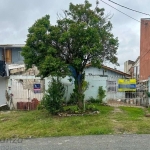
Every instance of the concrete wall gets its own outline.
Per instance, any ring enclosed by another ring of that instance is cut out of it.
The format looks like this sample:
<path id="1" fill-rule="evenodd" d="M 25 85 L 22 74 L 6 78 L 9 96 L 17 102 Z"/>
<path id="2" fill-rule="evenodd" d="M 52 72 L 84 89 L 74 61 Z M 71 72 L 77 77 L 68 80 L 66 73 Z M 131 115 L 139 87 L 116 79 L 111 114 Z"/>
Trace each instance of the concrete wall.
<path id="1" fill-rule="evenodd" d="M 91 67 L 85 69 L 85 79 L 88 83 L 89 81 L 89 87 L 85 92 L 85 100 L 87 100 L 91 97 L 95 98 L 96 100 L 98 93 L 98 89 L 101 85 L 106 92 L 106 96 L 107 95 L 104 100 L 105 102 L 110 99 L 120 99 L 125 97 L 125 93 L 123 92 L 117 92 L 118 83 L 117 83 L 119 78 L 123 78 L 123 76 L 117 73 L 112 71 L 103 69 L 99 69 Z M 74 81 L 70 82 L 68 79 L 70 78 L 68 77 L 61 79 L 61 82 L 65 85 L 66 89 L 65 97 L 68 101 L 70 97 L 70 95 L 73 91 L 74 87 Z M 115 81 L 116 83 L 116 92 L 108 92 L 107 89 L 107 81 Z M 47 91 L 48 87 L 48 84 L 51 83 L 51 78 L 49 77 L 47 78 L 45 78 L 45 88 Z M 104 75 L 106 75 L 109 77 L 103 76 L 103 70 L 104 70 Z"/>
<path id="2" fill-rule="evenodd" d="M 141 19 L 141 29 L 140 44 L 140 80 L 147 80 L 150 75 L 150 50 L 149 52 L 150 48 L 150 19 Z"/>
<path id="3" fill-rule="evenodd" d="M 113 71 L 108 70 L 101 68 L 103 69 L 92 68 L 94 67 L 90 67 L 85 69 L 85 80 L 89 82 L 89 87 L 87 91 L 85 93 L 85 98 L 87 101 L 90 97 L 97 98 L 98 92 L 99 85 L 100 87 L 101 85 L 106 92 L 106 96 L 104 100 L 105 101 L 109 100 L 110 99 L 120 99 L 125 96 L 124 92 L 109 92 L 107 90 L 107 81 L 115 81 L 116 83 L 116 91 L 117 91 L 118 83 L 118 79 L 123 78 L 125 78 L 122 75 L 117 73 Z M 104 77 L 100 76 L 103 75 L 103 72 L 104 73 Z M 106 74 L 107 76 L 106 78 L 105 76 Z M 104 69 L 104 72 L 103 71 Z"/>
<path id="4" fill-rule="evenodd" d="M 0 105 L 6 104 L 5 91 L 6 90 L 7 78 L 1 77 L 0 78 Z"/>

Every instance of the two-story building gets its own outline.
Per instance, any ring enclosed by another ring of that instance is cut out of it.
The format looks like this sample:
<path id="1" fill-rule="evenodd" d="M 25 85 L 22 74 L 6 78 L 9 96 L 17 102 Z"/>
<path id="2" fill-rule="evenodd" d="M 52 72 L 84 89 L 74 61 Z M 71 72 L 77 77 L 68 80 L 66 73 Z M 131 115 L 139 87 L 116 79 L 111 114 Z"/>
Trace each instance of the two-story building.
<path id="1" fill-rule="evenodd" d="M 1 71 L 0 80 L 0 105 L 2 105 L 6 103 L 6 95 L 5 95 L 6 93 L 7 85 L 9 73 L 11 70 L 17 67 L 17 65 L 23 64 L 23 57 L 21 55 L 22 47 L 25 45 L 23 44 L 8 44 L 4 45 L 0 45 L 0 73 Z"/>

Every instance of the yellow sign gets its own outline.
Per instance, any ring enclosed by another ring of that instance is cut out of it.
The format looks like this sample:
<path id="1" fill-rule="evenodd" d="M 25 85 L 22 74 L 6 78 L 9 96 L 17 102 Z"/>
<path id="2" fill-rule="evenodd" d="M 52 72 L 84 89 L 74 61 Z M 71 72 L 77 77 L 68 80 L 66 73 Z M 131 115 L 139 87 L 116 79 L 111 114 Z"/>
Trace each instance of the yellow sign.
<path id="1" fill-rule="evenodd" d="M 130 91 L 136 91 L 136 79 L 118 79 L 118 90 L 119 92 Z"/>

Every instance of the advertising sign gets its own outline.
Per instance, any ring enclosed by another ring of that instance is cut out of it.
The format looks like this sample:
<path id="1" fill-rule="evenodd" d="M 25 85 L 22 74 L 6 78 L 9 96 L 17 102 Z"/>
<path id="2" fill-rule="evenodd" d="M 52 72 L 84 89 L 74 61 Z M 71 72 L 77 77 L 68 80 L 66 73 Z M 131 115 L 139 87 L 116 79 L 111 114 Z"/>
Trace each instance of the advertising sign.
<path id="1" fill-rule="evenodd" d="M 41 85 L 39 84 L 33 84 L 33 87 L 34 93 L 41 93 Z"/>
<path id="2" fill-rule="evenodd" d="M 121 92 L 127 91 L 131 91 L 135 92 L 136 90 L 136 79 L 118 79 L 118 91 Z"/>

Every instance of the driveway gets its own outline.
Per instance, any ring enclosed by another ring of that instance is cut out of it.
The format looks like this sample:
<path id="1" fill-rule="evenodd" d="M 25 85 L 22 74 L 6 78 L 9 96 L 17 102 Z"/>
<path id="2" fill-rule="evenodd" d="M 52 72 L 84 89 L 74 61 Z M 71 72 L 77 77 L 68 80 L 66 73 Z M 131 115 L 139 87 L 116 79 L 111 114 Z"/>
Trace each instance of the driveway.
<path id="1" fill-rule="evenodd" d="M 30 139 L 16 140 L 14 144 L 13 140 L 4 141 L 0 141 L 0 150 L 150 150 L 150 135 L 100 135 L 94 136 L 96 135 L 92 135 L 88 136 L 74 136 L 68 137 L 70 136 L 62 137 L 56 137 L 44 138 Z"/>

